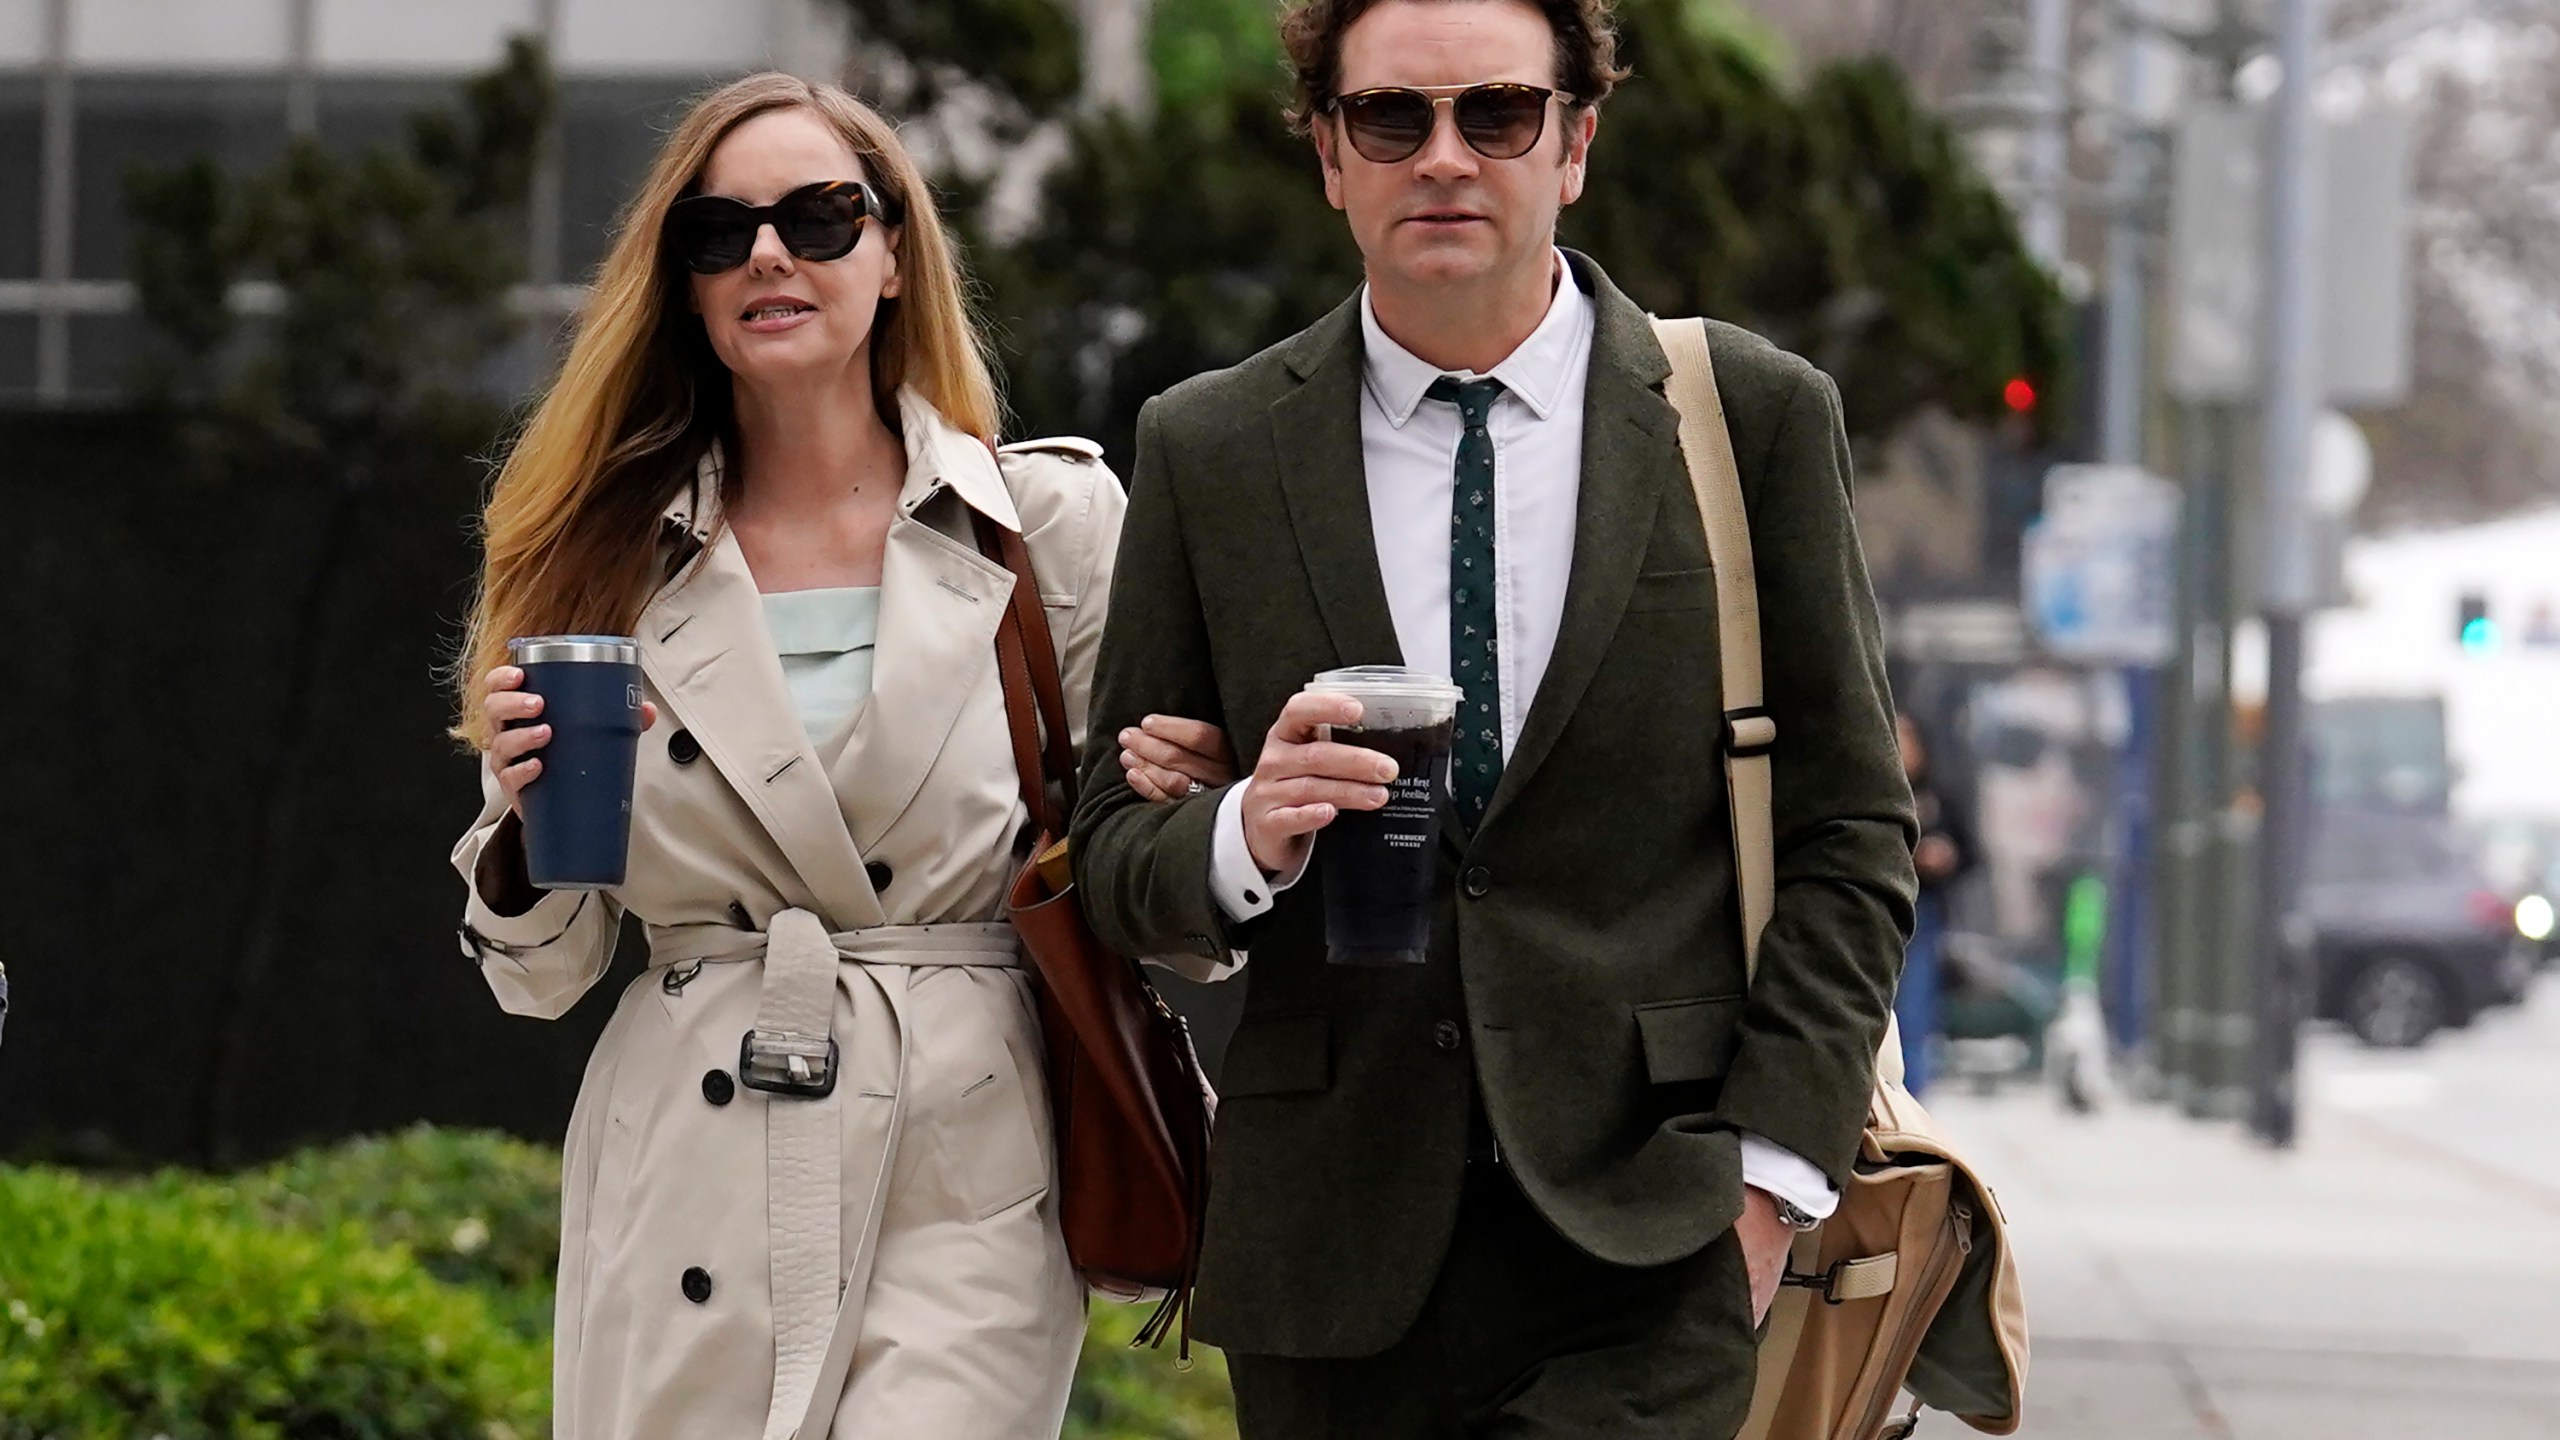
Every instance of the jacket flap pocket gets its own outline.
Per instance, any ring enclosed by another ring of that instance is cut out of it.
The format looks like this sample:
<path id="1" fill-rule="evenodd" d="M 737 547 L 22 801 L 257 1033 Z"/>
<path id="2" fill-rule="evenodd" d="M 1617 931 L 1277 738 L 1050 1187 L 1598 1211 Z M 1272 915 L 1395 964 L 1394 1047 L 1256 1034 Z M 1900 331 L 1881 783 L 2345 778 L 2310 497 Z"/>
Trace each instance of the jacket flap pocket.
<path id="1" fill-rule="evenodd" d="M 1221 1097 L 1320 1092 L 1330 1087 L 1330 1017 L 1322 1012 L 1297 1012 L 1258 1017 L 1247 1015 L 1233 1036 L 1226 1051 L 1217 1087 Z"/>
<path id="2" fill-rule="evenodd" d="M 1737 996 L 1666 1001 L 1637 1007 L 1636 1013 L 1649 1082 L 1658 1085 L 1720 1078 L 1728 1071 L 1738 1040 L 1738 1028 L 1745 997 Z"/>
<path id="3" fill-rule="evenodd" d="M 1714 572 L 1710 566 L 1685 569 L 1645 572 L 1638 575 L 1627 607 L 1630 612 L 1654 612 L 1709 608 L 1715 603 Z"/>

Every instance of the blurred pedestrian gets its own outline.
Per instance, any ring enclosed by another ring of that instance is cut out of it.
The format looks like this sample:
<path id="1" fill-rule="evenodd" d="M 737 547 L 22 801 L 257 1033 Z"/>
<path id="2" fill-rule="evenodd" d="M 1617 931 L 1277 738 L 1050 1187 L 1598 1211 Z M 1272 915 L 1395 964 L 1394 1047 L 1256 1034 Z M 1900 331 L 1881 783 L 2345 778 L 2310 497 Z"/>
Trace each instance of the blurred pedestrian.
<path id="1" fill-rule="evenodd" d="M 1944 943 L 1949 921 L 1948 899 L 1955 882 L 1978 864 L 1978 853 L 1968 808 L 1959 796 L 1941 786 L 1932 771 L 1929 747 L 1917 719 L 1906 712 L 1896 711 L 1895 726 L 1903 770 L 1910 784 L 1920 833 L 1912 855 L 1919 886 L 1915 922 L 1897 988 L 1895 1006 L 1904 1055 L 1906 1088 L 1916 1095 L 1924 1093 L 1934 1076 L 1943 976 Z"/>
<path id="2" fill-rule="evenodd" d="M 1014 577 L 974 543 L 978 517 L 1025 535 L 1061 660 L 1072 727 L 1082 727 L 1125 502 L 1093 445 L 1070 439 L 994 449 L 999 407 L 958 264 L 929 191 L 891 125 L 838 89 L 769 73 L 732 83 L 695 104 L 664 144 L 601 267 L 562 369 L 511 452 L 486 506 L 483 581 L 470 628 L 460 734 L 486 751 L 483 809 L 452 857 L 470 887 L 463 942 L 507 1010 L 556 1018 L 606 971 L 626 915 L 642 922 L 650 955 L 597 1043 L 568 1133 L 555 1353 L 555 1432 L 566 1440 L 724 1437 L 1003 1440 L 1058 1433 L 1082 1333 L 1084 1296 L 1050 1199 L 1054 1163 L 1036 1007 L 1001 900 L 1026 836 L 994 646 Z M 505 659 L 510 635 L 636 634 L 647 702 L 624 884 L 598 893 L 544 892 L 529 883 L 518 799 L 543 766 L 542 706 Z"/>
<path id="3" fill-rule="evenodd" d="M 1756 1324 L 1775 1294 L 1794 1231 L 1831 1210 L 1859 1139 L 1912 910 L 1912 833 L 1871 597 L 1848 501 L 1848 457 L 1836 388 L 1811 365 L 1735 328 L 1710 325 L 1711 353 L 1750 516 L 1775 744 L 1776 902 L 1748 985 L 1722 751 L 1765 717 L 1726 714 L 1718 682 L 1716 584 L 1663 383 L 1671 367 L 1644 314 L 1590 258 L 1556 248 L 1557 212 L 1580 194 L 1602 102 L 1621 75 L 1606 0 L 1295 0 L 1281 26 L 1325 186 L 1363 253 L 1367 286 L 1297 338 L 1154 399 L 1142 414 L 1116 608 L 1097 677 L 1096 726 L 1139 764 L 1182 758 L 1161 717 L 1221 726 L 1257 751 L 1250 781 L 1159 804 L 1097 745 L 1074 832 L 1085 907 L 1104 936 L 1131 954 L 1195 953 L 1206 970 L 1243 944 L 1253 978 L 1225 1064 L 1197 1301 L 1199 1333 L 1226 1350 L 1246 1440 L 1478 1435 L 1712 1439 L 1736 1433 L 1753 1389 Z M 1319 884 L 1294 884 L 1341 811 L 1382 809 L 1397 774 L 1377 751 L 1327 742 L 1323 726 L 1359 722 L 1355 701 L 1301 690 L 1319 671 L 1379 662 L 1454 676 L 1465 695 L 1423 963 L 1331 965 Z"/>

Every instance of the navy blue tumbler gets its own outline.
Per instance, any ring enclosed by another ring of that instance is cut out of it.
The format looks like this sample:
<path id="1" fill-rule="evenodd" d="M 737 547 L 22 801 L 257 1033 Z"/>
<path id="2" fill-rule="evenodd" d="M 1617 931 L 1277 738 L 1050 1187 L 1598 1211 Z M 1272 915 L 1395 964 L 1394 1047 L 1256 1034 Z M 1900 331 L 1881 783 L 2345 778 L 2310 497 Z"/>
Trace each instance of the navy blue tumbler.
<path id="1" fill-rule="evenodd" d="M 509 641 L 512 662 L 524 672 L 523 690 L 543 697 L 540 715 L 507 725 L 550 724 L 552 736 L 535 754 L 542 762 L 541 773 L 520 792 L 529 878 L 534 886 L 550 890 L 595 890 L 619 885 L 625 880 L 633 787 L 642 716 L 642 682 L 635 639 L 611 636 L 518 637 Z"/>

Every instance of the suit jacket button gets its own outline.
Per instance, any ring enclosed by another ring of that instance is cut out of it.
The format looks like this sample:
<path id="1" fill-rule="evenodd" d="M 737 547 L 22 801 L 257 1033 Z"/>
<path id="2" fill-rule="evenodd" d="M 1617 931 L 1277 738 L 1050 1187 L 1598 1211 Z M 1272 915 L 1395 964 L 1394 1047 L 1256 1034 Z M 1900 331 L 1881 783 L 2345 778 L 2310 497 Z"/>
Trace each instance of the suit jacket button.
<path id="1" fill-rule="evenodd" d="M 866 876 L 875 892 L 885 892 L 890 886 L 894 877 L 894 870 L 887 862 L 873 861 L 865 866 Z"/>
<path id="2" fill-rule="evenodd" d="M 686 1299 L 697 1304 L 707 1303 L 713 1289 L 712 1277 L 701 1266 L 685 1269 L 681 1278 L 681 1289 Z"/>
<path id="3" fill-rule="evenodd" d="M 1492 875 L 1486 867 L 1479 865 L 1470 867 L 1463 874 L 1462 883 L 1465 894 L 1471 898 L 1483 898 L 1492 889 Z"/>
<path id="4" fill-rule="evenodd" d="M 722 1069 L 714 1069 L 705 1073 L 701 1082 L 702 1093 L 707 1102 L 714 1106 L 726 1106 L 734 1098 L 735 1088 L 734 1082 L 729 1072 Z"/>
<path id="5" fill-rule="evenodd" d="M 673 762 L 680 765 L 689 765 L 698 759 L 702 753 L 699 743 L 688 730 L 679 729 L 668 740 L 667 753 Z"/>
<path id="6" fill-rule="evenodd" d="M 1442 1051 L 1455 1052 L 1460 1046 L 1462 1037 L 1460 1028 L 1454 1021 L 1444 1020 L 1433 1025 L 1433 1043 Z"/>

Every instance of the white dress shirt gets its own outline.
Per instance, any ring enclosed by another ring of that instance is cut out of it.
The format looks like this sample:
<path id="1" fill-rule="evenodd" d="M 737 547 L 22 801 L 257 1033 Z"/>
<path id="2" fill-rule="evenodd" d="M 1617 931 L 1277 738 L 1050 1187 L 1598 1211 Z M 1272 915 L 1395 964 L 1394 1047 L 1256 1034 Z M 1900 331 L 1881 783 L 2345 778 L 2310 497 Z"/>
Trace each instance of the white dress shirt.
<path id="1" fill-rule="evenodd" d="M 1495 465 L 1495 602 L 1502 752 L 1508 760 L 1553 653 L 1571 573 L 1582 457 L 1583 415 L 1596 314 L 1558 251 L 1554 262 L 1557 281 L 1549 312 L 1527 339 L 1488 373 L 1454 372 L 1461 381 L 1492 377 L 1505 387 L 1487 418 Z M 1455 404 L 1426 401 L 1425 391 L 1446 372 L 1409 352 L 1382 330 L 1365 287 L 1361 297 L 1364 361 L 1360 424 L 1367 493 L 1382 580 L 1405 666 L 1432 673 L 1450 674 L 1450 521 L 1461 417 Z M 1304 857 L 1287 873 L 1266 878 L 1244 839 L 1241 805 L 1248 781 L 1223 796 L 1213 838 L 1212 893 L 1236 922 L 1260 916 L 1303 875 Z M 1745 1182 L 1827 1217 L 1838 1198 L 1820 1169 L 1775 1143 L 1747 1134 L 1741 1138 Z"/>

